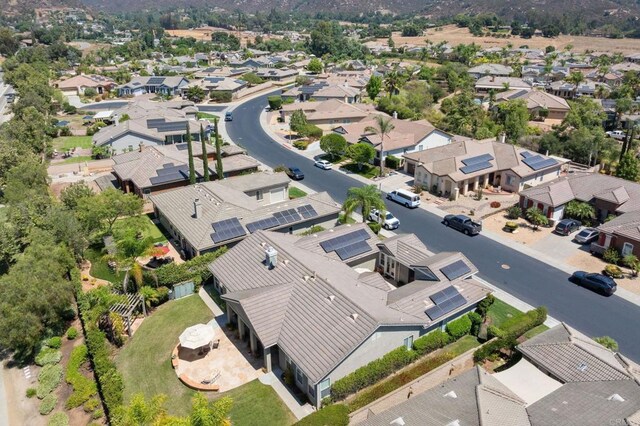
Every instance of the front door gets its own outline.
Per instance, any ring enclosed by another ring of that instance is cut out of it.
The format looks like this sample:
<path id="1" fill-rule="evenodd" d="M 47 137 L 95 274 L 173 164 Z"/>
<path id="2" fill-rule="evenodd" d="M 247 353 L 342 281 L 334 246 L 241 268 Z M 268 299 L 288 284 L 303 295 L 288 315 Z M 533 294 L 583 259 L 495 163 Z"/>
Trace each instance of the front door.
<path id="1" fill-rule="evenodd" d="M 387 257 L 387 261 L 385 265 L 385 274 L 391 277 L 391 278 L 395 278 L 395 275 L 396 263 L 395 259 L 391 257 Z"/>

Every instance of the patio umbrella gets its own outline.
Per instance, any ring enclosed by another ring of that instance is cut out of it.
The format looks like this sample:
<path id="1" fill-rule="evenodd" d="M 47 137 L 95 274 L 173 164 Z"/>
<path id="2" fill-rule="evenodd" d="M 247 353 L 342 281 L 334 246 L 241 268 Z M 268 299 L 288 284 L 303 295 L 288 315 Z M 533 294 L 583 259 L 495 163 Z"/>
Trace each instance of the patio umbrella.
<path id="1" fill-rule="evenodd" d="M 192 349 L 197 349 L 208 344 L 213 340 L 214 334 L 214 329 L 210 325 L 202 324 L 198 324 L 185 329 L 179 338 L 180 344 L 183 348 Z"/>

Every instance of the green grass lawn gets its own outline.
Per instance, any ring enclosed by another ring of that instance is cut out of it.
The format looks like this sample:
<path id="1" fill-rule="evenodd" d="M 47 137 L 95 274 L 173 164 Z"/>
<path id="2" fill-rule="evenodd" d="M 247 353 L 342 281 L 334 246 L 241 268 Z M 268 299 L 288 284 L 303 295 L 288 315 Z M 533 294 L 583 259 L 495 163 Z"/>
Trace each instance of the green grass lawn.
<path id="1" fill-rule="evenodd" d="M 154 243 L 160 242 L 164 242 L 168 241 L 167 236 L 164 235 L 162 231 L 157 225 L 153 223 L 152 218 L 152 214 L 141 215 L 142 221 L 142 226 L 140 229 L 142 232 L 144 238 L 150 237 Z M 117 221 L 114 226 L 116 228 L 121 225 L 126 223 L 127 219 L 126 218 Z"/>
<path id="2" fill-rule="evenodd" d="M 213 119 L 218 118 L 219 120 L 219 116 L 217 115 L 212 114 L 204 112 L 197 112 L 197 118 L 200 119 Z"/>
<path id="3" fill-rule="evenodd" d="M 490 320 L 490 324 L 499 327 L 508 319 L 514 316 L 522 313 L 522 312 L 508 304 L 496 298 L 494 303 L 490 307 L 487 315 Z"/>
<path id="4" fill-rule="evenodd" d="M 92 160 L 91 156 L 77 156 L 75 157 L 70 157 L 66 159 L 65 159 L 60 163 L 57 164 L 70 164 L 87 162 Z"/>
<path id="5" fill-rule="evenodd" d="M 104 255 L 101 247 L 92 246 L 86 249 L 84 254 L 85 258 L 91 262 L 91 268 L 90 273 L 93 277 L 113 282 L 121 282 L 125 274 L 112 271 L 107 262 L 103 259 Z"/>
<path id="6" fill-rule="evenodd" d="M 550 328 L 543 324 L 540 325 L 526 332 L 523 336 L 526 340 L 530 339 L 543 332 L 549 329 Z"/>
<path id="7" fill-rule="evenodd" d="M 457 356 L 461 355 L 469 350 L 480 346 L 481 344 L 475 336 L 470 335 L 466 335 L 461 338 L 457 341 L 445 347 L 444 351 L 445 350 L 453 353 Z"/>
<path id="8" fill-rule="evenodd" d="M 360 170 L 357 164 L 353 163 L 349 163 L 341 167 L 350 172 L 358 174 L 366 178 L 370 179 L 376 176 L 379 172 L 379 168 L 375 166 L 367 164 L 364 164 Z"/>
<path id="9" fill-rule="evenodd" d="M 7 207 L 0 207 L 0 223 L 4 222 L 6 221 L 8 212 Z"/>
<path id="10" fill-rule="evenodd" d="M 294 187 L 290 187 L 289 190 L 289 198 L 292 199 L 300 198 L 306 196 L 307 194 L 306 192 L 298 188 Z"/>
<path id="11" fill-rule="evenodd" d="M 115 359 L 118 369 L 123 375 L 125 388 L 124 392 L 125 402 L 129 401 L 134 394 L 142 393 L 148 398 L 160 393 L 168 396 L 166 407 L 170 414 L 183 416 L 189 412 L 193 391 L 181 384 L 172 368 L 170 359 L 172 350 L 178 342 L 178 338 L 184 329 L 195 324 L 209 322 L 214 316 L 198 295 L 193 295 L 182 299 L 168 302 L 160 307 L 142 323 L 134 336 L 117 355 Z"/>
<path id="12" fill-rule="evenodd" d="M 83 148 L 91 148 L 92 144 L 92 136 L 66 136 L 64 137 L 59 137 L 52 140 L 53 147 L 59 151 L 65 151 L 74 148 L 78 147 Z"/>
<path id="13" fill-rule="evenodd" d="M 263 425 L 286 426 L 295 423 L 296 419 L 272 387 L 262 384 L 257 379 L 246 384 L 219 395 L 222 396 L 229 396 L 233 401 L 233 405 L 230 413 L 230 417 L 234 425 Z"/>

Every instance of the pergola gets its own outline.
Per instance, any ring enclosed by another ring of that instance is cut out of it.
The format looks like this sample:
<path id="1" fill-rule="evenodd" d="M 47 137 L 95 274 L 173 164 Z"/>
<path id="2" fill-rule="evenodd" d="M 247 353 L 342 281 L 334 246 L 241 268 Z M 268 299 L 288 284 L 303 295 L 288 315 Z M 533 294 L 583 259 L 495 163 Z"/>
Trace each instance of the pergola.
<path id="1" fill-rule="evenodd" d="M 127 330 L 127 334 L 131 337 L 131 330 L 132 318 L 135 311 L 141 306 L 144 317 L 147 315 L 143 296 L 137 293 L 128 293 L 124 302 L 115 304 L 110 307 L 110 311 L 119 315 L 123 318 Z"/>

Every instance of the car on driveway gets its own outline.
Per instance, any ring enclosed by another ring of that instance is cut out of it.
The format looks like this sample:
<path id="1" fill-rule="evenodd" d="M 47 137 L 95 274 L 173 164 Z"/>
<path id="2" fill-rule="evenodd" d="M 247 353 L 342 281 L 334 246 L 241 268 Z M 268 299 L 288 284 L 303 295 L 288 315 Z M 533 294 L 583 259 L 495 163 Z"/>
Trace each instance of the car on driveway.
<path id="1" fill-rule="evenodd" d="M 299 168 L 295 167 L 289 167 L 286 171 L 287 174 L 291 179 L 296 180 L 300 180 L 304 179 L 304 175 L 302 171 Z"/>
<path id="2" fill-rule="evenodd" d="M 577 220 L 573 219 L 563 219 L 558 222 L 555 228 L 554 232 L 560 235 L 568 236 L 568 235 L 581 228 L 581 222 Z"/>
<path id="3" fill-rule="evenodd" d="M 482 224 L 479 222 L 475 222 L 467 216 L 463 215 L 446 215 L 443 221 L 444 225 L 460 231 L 467 235 L 475 235 L 479 234 L 482 229 Z"/>
<path id="4" fill-rule="evenodd" d="M 575 271 L 571 277 L 570 280 L 581 286 L 609 297 L 617 290 L 617 284 L 612 278 L 602 274 L 596 273 L 589 273 L 585 271 Z"/>
<path id="5" fill-rule="evenodd" d="M 588 244 L 598 239 L 599 233 L 598 229 L 592 228 L 584 228 L 574 237 L 575 241 L 581 244 Z"/>
<path id="6" fill-rule="evenodd" d="M 625 135 L 624 131 L 620 130 L 616 130 L 612 131 L 608 131 L 607 130 L 606 135 L 617 140 L 623 140 L 625 139 Z"/>
<path id="7" fill-rule="evenodd" d="M 376 209 L 372 209 L 368 217 L 369 220 L 374 222 L 379 223 L 386 229 L 391 230 L 396 229 L 400 226 L 400 222 L 392 213 L 388 212 L 381 212 Z"/>
<path id="8" fill-rule="evenodd" d="M 324 170 L 331 170 L 332 168 L 332 163 L 326 160 L 318 160 L 314 162 L 314 166 L 315 166 Z"/>

